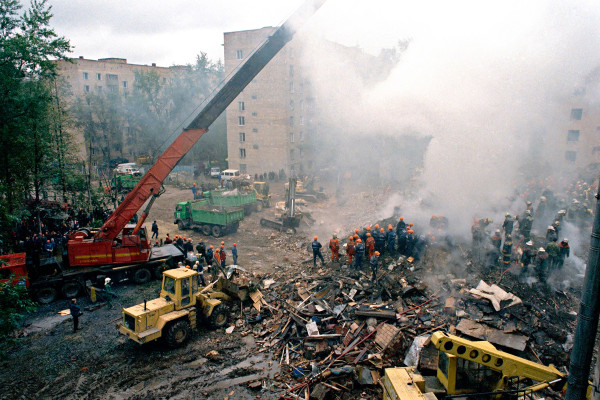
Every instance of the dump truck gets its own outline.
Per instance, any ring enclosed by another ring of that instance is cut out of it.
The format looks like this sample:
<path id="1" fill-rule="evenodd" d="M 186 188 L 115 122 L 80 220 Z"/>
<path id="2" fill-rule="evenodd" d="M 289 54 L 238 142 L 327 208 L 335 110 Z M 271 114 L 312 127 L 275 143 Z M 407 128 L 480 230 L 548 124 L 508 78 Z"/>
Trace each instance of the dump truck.
<path id="1" fill-rule="evenodd" d="M 219 237 L 237 231 L 240 222 L 244 217 L 244 212 L 242 207 L 234 207 L 216 206 L 212 204 L 209 199 L 199 199 L 201 200 L 179 202 L 176 207 L 174 214 L 174 224 L 178 225 L 180 230 L 193 229 L 207 236 L 211 235 L 215 237 Z"/>
<path id="2" fill-rule="evenodd" d="M 241 175 L 230 180 L 234 189 L 236 189 L 244 193 L 254 193 L 256 200 L 254 206 L 254 211 L 260 211 L 264 208 L 267 208 L 271 206 L 271 196 L 269 192 L 269 186 L 267 182 L 261 181 L 255 181 L 248 175 Z"/>
<path id="3" fill-rule="evenodd" d="M 168 261 L 160 254 L 171 250 L 176 254 L 176 247 L 172 245 L 152 248 L 144 224 L 156 199 L 164 192 L 163 183 L 175 167 L 208 130 L 212 124 L 238 96 L 244 89 L 281 49 L 291 40 L 299 27 L 322 6 L 325 0 L 310 0 L 305 3 L 268 37 L 213 93 L 196 115 L 192 117 L 189 123 L 184 124 L 181 132 L 156 160 L 137 184 L 125 197 L 98 230 L 82 229 L 69 236 L 66 255 L 61 261 L 52 258 L 28 267 L 29 274 L 42 270 L 50 270 L 49 274 L 44 273 L 41 278 L 36 279 L 36 283 L 40 285 L 37 295 L 39 301 L 46 302 L 59 290 L 67 297 L 73 297 L 81 288 L 81 284 L 89 279 L 94 281 L 105 272 L 111 274 L 124 274 L 140 281 L 150 277 L 153 270 L 159 269 Z M 135 225 L 128 224 L 142 208 L 146 204 Z M 44 277 L 48 278 L 44 284 Z"/>
<path id="4" fill-rule="evenodd" d="M 143 175 L 139 172 L 131 174 L 115 174 L 111 180 L 110 184 L 111 190 L 117 193 L 127 193 L 131 191 L 137 184 L 140 180 Z"/>
<path id="5" fill-rule="evenodd" d="M 203 193 L 209 198 L 211 204 L 216 206 L 239 207 L 243 208 L 245 215 L 250 215 L 252 211 L 256 210 L 257 202 L 256 192 L 254 190 L 248 191 L 243 191 L 235 189 L 233 190 L 214 190 Z"/>
<path id="6" fill-rule="evenodd" d="M 219 328 L 224 326 L 228 320 L 229 308 L 222 302 L 234 299 L 223 292 L 213 291 L 210 286 L 199 289 L 196 276 L 197 272 L 187 268 L 178 268 L 164 272 L 160 294 L 158 298 L 130 307 L 123 309 L 122 321 L 117 325 L 119 332 L 139 344 L 143 344 L 163 338 L 169 347 L 177 347 L 183 345 L 190 338 L 192 331 L 196 331 L 200 319 L 213 328 Z"/>

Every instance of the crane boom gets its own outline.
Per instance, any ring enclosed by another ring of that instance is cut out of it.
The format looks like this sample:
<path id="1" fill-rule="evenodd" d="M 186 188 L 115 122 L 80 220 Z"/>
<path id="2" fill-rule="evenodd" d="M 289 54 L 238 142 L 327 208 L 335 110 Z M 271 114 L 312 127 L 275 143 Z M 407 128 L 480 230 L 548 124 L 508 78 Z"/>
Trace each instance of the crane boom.
<path id="1" fill-rule="evenodd" d="M 140 261 L 135 258 L 135 254 L 130 252 L 122 256 L 122 261 L 115 259 L 115 251 L 112 249 L 112 261 L 109 261 L 112 241 L 116 238 L 126 225 L 148 199 L 157 197 L 162 183 L 173 169 L 227 107 L 282 48 L 290 41 L 297 30 L 326 0 L 308 0 L 277 29 L 236 71 L 215 93 L 192 121 L 166 150 L 110 216 L 93 238 L 94 245 L 86 238 L 79 237 L 69 242 L 69 258 L 71 265 L 84 265 L 141 261 L 145 257 L 141 248 L 137 255 L 141 257 Z M 134 247 L 140 247 L 139 240 L 134 238 L 148 214 L 148 206 L 127 241 Z M 123 239 L 123 246 L 127 245 Z"/>

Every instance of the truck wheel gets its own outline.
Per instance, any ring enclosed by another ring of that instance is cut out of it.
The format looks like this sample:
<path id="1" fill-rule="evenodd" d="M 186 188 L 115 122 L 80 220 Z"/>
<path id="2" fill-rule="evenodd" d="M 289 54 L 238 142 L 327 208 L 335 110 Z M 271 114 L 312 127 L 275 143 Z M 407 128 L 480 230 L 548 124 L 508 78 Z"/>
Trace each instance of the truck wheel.
<path id="1" fill-rule="evenodd" d="M 221 303 L 214 308 L 209 318 L 209 324 L 211 328 L 215 329 L 220 328 L 226 325 L 228 320 L 229 313 L 229 309 L 224 305 L 226 304 Z"/>
<path id="2" fill-rule="evenodd" d="M 78 296 L 80 292 L 80 286 L 78 282 L 74 281 L 68 281 L 63 284 L 61 288 L 61 292 L 64 297 L 68 299 L 70 299 L 74 298 Z"/>
<path id="3" fill-rule="evenodd" d="M 256 212 L 258 212 L 262 211 L 263 207 L 262 202 L 258 201 L 255 204 L 255 208 Z"/>
<path id="4" fill-rule="evenodd" d="M 202 234 L 206 236 L 210 236 L 211 232 L 211 227 L 208 225 L 203 225 L 201 228 Z"/>
<path id="5" fill-rule="evenodd" d="M 217 238 L 221 236 L 222 236 L 222 230 L 220 226 L 215 225 L 214 227 L 213 225 L 211 232 L 212 230 L 212 235 Z"/>
<path id="6" fill-rule="evenodd" d="M 145 268 L 140 268 L 134 272 L 134 282 L 137 284 L 143 284 L 149 282 L 152 278 L 152 276 L 149 270 Z"/>
<path id="7" fill-rule="evenodd" d="M 169 325 L 166 331 L 165 339 L 168 346 L 173 348 L 181 346 L 188 340 L 191 334 L 190 324 L 185 320 L 180 320 L 171 325 Z"/>
<path id="8" fill-rule="evenodd" d="M 185 230 L 186 228 L 186 226 L 184 222 L 180 220 L 179 222 L 178 220 L 178 226 L 179 230 Z"/>
<path id="9" fill-rule="evenodd" d="M 154 272 L 154 278 L 158 280 L 161 280 L 163 275 L 163 271 L 167 270 L 167 268 L 166 264 L 163 263 L 156 267 L 155 268 L 153 272 Z"/>
<path id="10" fill-rule="evenodd" d="M 35 296 L 38 302 L 42 304 L 48 304 L 52 302 L 56 299 L 57 295 L 58 294 L 56 289 L 52 287 L 44 287 L 42 288 L 41 288 L 35 292 Z"/>

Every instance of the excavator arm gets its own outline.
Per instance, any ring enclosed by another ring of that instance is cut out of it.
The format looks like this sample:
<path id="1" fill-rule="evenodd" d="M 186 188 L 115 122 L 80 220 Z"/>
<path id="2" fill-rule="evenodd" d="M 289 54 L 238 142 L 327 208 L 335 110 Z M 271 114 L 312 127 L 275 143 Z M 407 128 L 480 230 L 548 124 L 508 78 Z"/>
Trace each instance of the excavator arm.
<path id="1" fill-rule="evenodd" d="M 156 162 L 112 214 L 95 236 L 95 240 L 111 240 L 115 238 L 130 220 L 151 196 L 158 196 L 159 190 L 162 183 L 173 169 L 227 107 L 280 50 L 290 41 L 298 28 L 323 4 L 326 0 L 309 0 L 302 6 L 261 45 L 215 93 L 208 103 L 157 160 Z M 134 233 L 138 230 L 147 215 L 148 208 L 140 219 Z"/>

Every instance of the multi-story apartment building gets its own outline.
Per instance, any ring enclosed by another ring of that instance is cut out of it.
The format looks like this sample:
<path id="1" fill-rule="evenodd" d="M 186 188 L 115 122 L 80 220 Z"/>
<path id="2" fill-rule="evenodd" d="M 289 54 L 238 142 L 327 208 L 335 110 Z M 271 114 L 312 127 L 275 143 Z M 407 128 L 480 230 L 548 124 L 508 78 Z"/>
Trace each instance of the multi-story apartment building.
<path id="1" fill-rule="evenodd" d="M 588 90 L 598 85 L 598 82 L 590 82 L 589 86 L 585 88 L 580 88 L 576 90 L 573 97 L 570 111 L 566 108 L 565 113 L 566 128 L 560 135 L 560 143 L 563 147 L 564 159 L 566 163 L 578 169 L 587 167 L 591 164 L 600 163 L 600 109 L 594 96 L 589 94 Z"/>
<path id="2" fill-rule="evenodd" d="M 300 67 L 299 46 L 296 39 L 292 39 L 256 77 L 227 109 L 226 113 L 227 129 L 227 142 L 229 167 L 237 169 L 244 173 L 257 174 L 283 171 L 289 175 L 300 173 L 310 166 L 311 161 L 304 152 L 304 145 L 308 137 L 314 130 L 313 121 L 311 116 L 314 102 L 310 89 L 310 83 L 303 75 Z M 224 63 L 226 76 L 230 75 L 252 52 L 259 44 L 276 30 L 272 26 L 259 29 L 224 33 Z"/>

